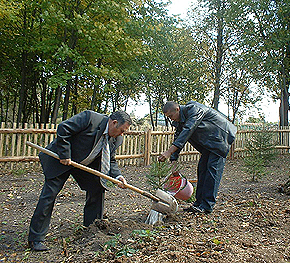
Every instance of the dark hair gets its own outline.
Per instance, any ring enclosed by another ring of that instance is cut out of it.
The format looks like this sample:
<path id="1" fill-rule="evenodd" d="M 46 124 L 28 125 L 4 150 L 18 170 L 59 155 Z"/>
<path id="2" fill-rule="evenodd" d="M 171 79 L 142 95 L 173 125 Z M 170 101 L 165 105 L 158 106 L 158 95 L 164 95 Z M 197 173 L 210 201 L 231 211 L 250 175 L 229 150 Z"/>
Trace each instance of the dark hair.
<path id="1" fill-rule="evenodd" d="M 132 121 L 130 117 L 125 111 L 119 110 L 120 111 L 113 112 L 110 116 L 109 118 L 112 120 L 117 120 L 118 122 L 118 126 L 120 126 L 124 124 L 126 121 L 130 126 L 132 123 Z"/>
<path id="2" fill-rule="evenodd" d="M 173 101 L 169 101 L 167 102 L 166 102 L 165 106 L 164 104 L 162 111 L 163 109 L 163 113 L 166 113 L 170 111 L 179 107 L 179 104 Z"/>

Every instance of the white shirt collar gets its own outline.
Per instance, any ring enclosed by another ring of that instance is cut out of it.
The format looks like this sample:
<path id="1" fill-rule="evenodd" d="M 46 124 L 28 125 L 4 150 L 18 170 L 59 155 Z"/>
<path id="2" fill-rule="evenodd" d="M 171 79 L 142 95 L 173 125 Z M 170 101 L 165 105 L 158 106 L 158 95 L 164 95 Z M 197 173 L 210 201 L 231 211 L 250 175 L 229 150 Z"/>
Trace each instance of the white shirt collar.
<path id="1" fill-rule="evenodd" d="M 108 134 L 108 132 L 109 122 L 108 122 L 105 129 L 103 134 Z"/>

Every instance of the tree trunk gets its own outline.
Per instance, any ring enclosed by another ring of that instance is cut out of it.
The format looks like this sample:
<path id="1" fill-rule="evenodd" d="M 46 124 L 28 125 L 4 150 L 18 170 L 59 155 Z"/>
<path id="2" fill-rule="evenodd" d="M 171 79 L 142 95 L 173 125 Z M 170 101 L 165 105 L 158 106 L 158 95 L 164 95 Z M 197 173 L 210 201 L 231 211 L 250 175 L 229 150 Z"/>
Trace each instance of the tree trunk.
<path id="1" fill-rule="evenodd" d="M 153 131 L 154 130 L 155 130 L 154 120 L 153 115 L 152 108 L 152 104 L 150 95 L 148 95 L 149 108 L 150 114 L 150 118 Z"/>
<path id="2" fill-rule="evenodd" d="M 45 123 L 49 123 L 49 118 L 52 112 L 52 102 L 53 94 L 53 90 L 50 90 L 49 93 L 47 100 L 46 113 Z"/>
<path id="3" fill-rule="evenodd" d="M 284 83 L 282 86 L 280 102 L 280 109 L 279 107 L 280 115 L 280 126 L 288 126 L 289 122 L 288 121 L 289 101 L 289 96 L 288 89 Z"/>
<path id="4" fill-rule="evenodd" d="M 34 111 L 33 109 L 32 116 L 34 112 L 35 116 L 34 118 L 33 116 L 34 122 L 39 123 L 41 122 L 41 116 L 39 116 L 39 103 L 37 95 L 36 87 L 35 85 L 33 92 L 33 96 L 34 104 L 33 102 Z"/>
<path id="5" fill-rule="evenodd" d="M 4 103 L 3 105 L 4 96 L 2 95 L 2 91 L 0 91 L 0 99 L 1 107 L 0 105 L 1 110 L 0 117 L 0 123 L 3 122 L 4 118 Z"/>
<path id="6" fill-rule="evenodd" d="M 45 107 L 46 105 L 47 86 L 44 80 L 42 80 L 41 83 L 42 87 L 41 96 L 40 115 L 40 123 L 44 123 L 46 118 L 46 107 Z"/>
<path id="7" fill-rule="evenodd" d="M 21 73 L 21 84 L 20 88 L 19 97 L 18 110 L 16 123 L 18 128 L 21 121 L 24 104 L 25 95 L 26 91 L 26 76 L 27 58 L 27 51 L 23 51 L 21 57 L 22 55 Z"/>
<path id="8" fill-rule="evenodd" d="M 159 103 L 159 99 L 157 102 L 155 116 L 156 117 L 155 122 L 155 126 L 158 127 L 158 113 Z"/>
<path id="9" fill-rule="evenodd" d="M 95 104 L 96 100 L 96 96 L 98 87 L 99 86 L 94 84 L 93 93 L 91 101 L 91 105 L 90 109 L 94 111 L 96 107 L 96 102 Z"/>
<path id="10" fill-rule="evenodd" d="M 96 103 L 97 91 L 100 85 L 100 80 L 99 78 L 95 81 L 94 85 L 92 98 L 91 103 L 91 110 L 93 110 L 94 111 L 96 107 Z M 98 59 L 97 67 L 100 68 L 102 64 L 102 59 Z"/>
<path id="11" fill-rule="evenodd" d="M 68 117 L 68 111 L 69 105 L 70 95 L 72 84 L 72 79 L 69 79 L 67 82 L 65 95 L 64 102 L 63 113 L 63 117 L 62 119 L 63 121 L 67 119 Z M 73 50 L 75 48 L 77 41 L 77 33 L 75 29 L 72 29 L 70 38 L 69 39 L 67 45 L 68 43 L 69 48 Z M 72 72 L 74 63 L 72 59 L 73 58 L 68 57 L 66 60 L 66 64 L 67 64 L 66 68 L 66 72 L 68 73 Z M 66 32 L 65 35 L 66 37 Z"/>
<path id="12" fill-rule="evenodd" d="M 285 70 L 285 67 L 282 67 L 280 74 L 281 75 L 281 79 L 280 83 L 281 87 L 280 108 L 279 107 L 280 115 L 280 126 L 288 126 L 289 122 L 288 121 L 289 101 L 289 76 L 288 78 L 286 71 L 287 71 L 287 67 Z"/>
<path id="13" fill-rule="evenodd" d="M 78 78 L 77 76 L 75 77 L 74 88 L 73 94 L 74 98 L 72 108 L 72 116 L 76 114 L 77 114 L 77 104 L 78 88 L 77 90 L 78 82 Z"/>
<path id="14" fill-rule="evenodd" d="M 63 115 L 62 119 L 63 121 L 67 119 L 68 115 L 68 108 L 70 95 L 71 85 L 71 80 L 68 80 L 67 82 L 65 95 L 64 102 L 63 111 Z"/>
<path id="15" fill-rule="evenodd" d="M 217 17 L 218 21 L 217 34 L 218 32 L 217 39 L 217 47 L 216 45 L 217 53 L 215 67 L 215 74 L 214 95 L 213 102 L 212 104 L 214 109 L 218 110 L 218 106 L 220 97 L 221 79 L 222 58 L 223 56 L 223 9 L 221 6 L 221 1 L 219 0 L 217 2 Z"/>
<path id="16" fill-rule="evenodd" d="M 51 123 L 56 124 L 58 113 L 60 105 L 61 95 L 62 95 L 61 88 L 59 85 L 55 91 L 55 97 L 53 110 L 52 114 Z"/>
<path id="17" fill-rule="evenodd" d="M 7 95 L 6 100 L 6 110 L 4 122 L 7 123 L 8 119 L 9 105 L 9 95 Z"/>

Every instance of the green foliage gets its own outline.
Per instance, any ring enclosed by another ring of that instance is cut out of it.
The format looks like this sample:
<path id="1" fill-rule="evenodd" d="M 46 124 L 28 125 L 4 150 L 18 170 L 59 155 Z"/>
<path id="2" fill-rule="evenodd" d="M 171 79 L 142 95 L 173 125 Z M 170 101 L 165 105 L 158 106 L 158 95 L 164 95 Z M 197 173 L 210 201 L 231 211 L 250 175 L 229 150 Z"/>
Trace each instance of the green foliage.
<path id="1" fill-rule="evenodd" d="M 162 4 L 158 5 L 152 1 L 147 6 L 142 8 L 141 15 L 144 25 L 144 31 L 143 38 L 148 50 L 139 59 L 141 66 L 142 66 L 140 83 L 145 89 L 146 99 L 149 103 L 151 119 L 151 124 L 153 127 L 156 125 L 158 113 L 161 111 L 164 101 L 169 100 L 175 100 L 181 102 L 189 101 L 188 99 L 195 99 L 202 102 L 207 94 L 207 86 L 203 79 L 199 73 L 200 63 L 196 58 L 196 48 L 198 44 L 192 36 L 192 32 L 182 23 L 175 18 L 169 16 L 166 12 Z"/>
<path id="2" fill-rule="evenodd" d="M 70 237 L 65 237 L 64 240 L 68 245 L 71 241 Z"/>
<path id="3" fill-rule="evenodd" d="M 218 246 L 218 245 L 222 244 L 222 240 L 221 242 L 218 238 L 213 238 L 212 241 L 214 244 Z"/>
<path id="4" fill-rule="evenodd" d="M 264 123 L 264 120 L 258 117 L 249 116 L 247 120 L 246 121 L 246 122 L 251 123 Z"/>
<path id="5" fill-rule="evenodd" d="M 133 254 L 137 252 L 138 251 L 132 248 L 128 245 L 127 244 L 123 245 L 120 239 L 121 239 L 121 234 L 116 234 L 115 236 L 104 244 L 105 248 L 104 250 L 111 250 L 116 256 L 117 257 L 125 256 L 129 257 L 133 255 Z"/>
<path id="6" fill-rule="evenodd" d="M 136 59 L 143 51 L 142 41 L 138 35 L 141 29 L 132 14 L 133 2 L 125 1 L 80 1 L 76 2 L 52 1 L 22 1 L 21 3 L 5 0 L 1 2 L 0 23 L 1 32 L 0 39 L 2 44 L 0 48 L 0 65 L 4 74 L 1 74 L 0 81 L 2 89 L 1 98 L 12 100 L 16 96 L 15 102 L 19 104 L 19 111 L 22 115 L 22 120 L 25 121 L 36 112 L 36 122 L 40 121 L 38 114 L 40 114 L 43 122 L 47 120 L 55 105 L 55 111 L 70 110 L 68 116 L 91 106 L 93 110 L 97 107 L 102 111 L 110 101 L 118 109 L 124 105 L 129 96 L 135 97 L 134 92 L 137 86 L 133 84 L 139 77 L 134 68 L 138 68 L 135 64 Z M 68 96 L 62 101 L 63 96 L 59 96 L 61 103 L 54 105 L 56 98 L 55 89 L 60 88 L 63 94 Z M 6 111 L 11 110 L 11 106 L 7 106 Z M 87 92 L 81 92 L 84 87 Z M 121 81 L 123 85 L 118 85 Z M 40 98 L 37 94 L 42 94 Z"/>
<path id="7" fill-rule="evenodd" d="M 289 4 L 288 0 L 276 1 L 265 0 L 249 1 L 240 0 L 231 2 L 236 11 L 235 14 L 234 24 L 240 37 L 239 43 L 249 52 L 243 54 L 249 64 L 248 68 L 253 78 L 260 88 L 260 92 L 265 92 L 265 88 L 271 93 L 273 99 L 280 99 L 282 108 L 280 112 L 280 122 L 282 126 L 288 124 L 288 114 L 284 114 L 285 109 L 287 113 L 289 105 L 288 99 L 289 81 L 289 42 L 290 38 L 289 31 Z"/>
<path id="8" fill-rule="evenodd" d="M 117 251 L 116 256 L 119 257 L 123 256 L 123 255 L 127 257 L 131 257 L 133 254 L 137 252 L 138 251 L 134 249 L 127 245 L 124 245 L 122 248 Z"/>
<path id="9" fill-rule="evenodd" d="M 233 112 L 233 118 L 241 112 L 240 108 L 254 105 L 260 98 L 260 94 L 252 92 L 253 83 L 259 84 L 261 94 L 266 87 L 272 92 L 275 99 L 280 98 L 283 83 L 289 83 L 289 5 L 287 1 L 200 1 L 199 8 L 193 8 L 189 24 L 169 15 L 164 1 L 127 1 L 108 0 L 60 1 L 55 0 L 47 1 L 25 0 L 20 2 L 8 0 L 3 0 L 0 4 L 0 66 L 1 70 L 0 79 L 1 120 L 15 121 L 16 115 L 24 122 L 48 122 L 51 116 L 60 116 L 64 111 L 63 118 L 67 117 L 88 108 L 104 113 L 126 107 L 129 98 L 136 101 L 143 92 L 150 105 L 152 120 L 153 114 L 157 116 L 165 100 L 175 100 L 181 103 L 194 99 L 202 103 L 211 96 L 218 82 L 220 83 L 220 94 Z M 216 50 L 221 50 L 222 60 L 218 63 Z M 220 42 L 216 42 L 218 35 L 222 37 Z M 220 69 L 220 75 L 216 74 Z"/>
<path id="10" fill-rule="evenodd" d="M 23 254 L 22 262 L 25 262 L 27 259 L 28 261 L 28 259 L 31 254 L 31 250 L 30 249 L 26 249 Z"/>
<path id="11" fill-rule="evenodd" d="M 259 131 L 257 130 L 250 139 L 246 142 L 246 150 L 245 152 L 246 156 L 244 159 L 245 170 L 251 175 L 251 181 L 257 181 L 261 177 L 267 173 L 267 165 L 275 158 L 276 154 L 274 149 L 277 144 L 273 137 L 273 133 L 270 131 Z"/>
<path id="12" fill-rule="evenodd" d="M 115 234 L 110 240 L 104 243 L 104 251 L 110 250 L 112 252 L 118 257 L 124 256 L 129 257 L 131 256 L 138 251 L 130 246 L 130 245 L 124 243 L 121 239 L 121 234 Z M 153 240 L 156 235 L 156 231 L 152 231 L 147 229 L 143 229 L 139 230 L 133 230 L 131 234 L 135 242 L 139 243 Z M 98 256 L 99 252 L 95 255 Z"/>
<path id="13" fill-rule="evenodd" d="M 167 162 L 160 162 L 156 161 L 158 162 L 153 162 L 151 165 L 149 174 L 146 174 L 148 181 L 153 187 L 155 189 L 161 189 L 166 182 L 167 182 L 169 177 L 172 173 L 173 169 L 178 171 L 178 167 L 176 167 L 176 164 L 170 164 Z"/>
<path id="14" fill-rule="evenodd" d="M 25 169 L 19 168 L 20 169 L 12 170 L 12 174 L 15 176 L 23 176 L 25 174 L 26 170 Z"/>
<path id="15" fill-rule="evenodd" d="M 115 234 L 112 239 L 108 240 L 110 241 L 105 242 L 104 247 L 105 245 L 105 250 L 116 247 L 119 242 L 120 238 L 121 238 L 121 234 Z"/>
<path id="16" fill-rule="evenodd" d="M 113 182 L 109 181 L 106 182 L 107 187 L 111 188 L 109 187 L 115 187 L 115 184 Z"/>
<path id="17" fill-rule="evenodd" d="M 156 235 L 156 231 L 152 231 L 148 229 L 144 229 L 140 230 L 133 230 L 131 234 L 134 238 L 142 239 L 140 240 L 142 241 L 153 240 Z"/>
<path id="18" fill-rule="evenodd" d="M 194 185 L 193 187 L 193 192 L 190 198 L 185 201 L 185 202 L 190 203 L 196 202 L 194 201 L 196 200 L 195 197 L 196 188 Z"/>

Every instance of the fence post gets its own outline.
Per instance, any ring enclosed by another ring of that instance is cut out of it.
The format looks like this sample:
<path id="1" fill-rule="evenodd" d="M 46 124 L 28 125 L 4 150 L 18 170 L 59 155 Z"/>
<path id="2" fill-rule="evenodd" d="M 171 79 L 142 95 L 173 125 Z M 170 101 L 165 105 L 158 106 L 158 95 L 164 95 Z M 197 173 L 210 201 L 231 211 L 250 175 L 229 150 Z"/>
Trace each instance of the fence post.
<path id="1" fill-rule="evenodd" d="M 145 166 L 149 165 L 150 164 L 151 150 L 151 129 L 149 129 L 145 134 L 145 141 L 144 158 L 144 162 Z"/>
<path id="2" fill-rule="evenodd" d="M 4 146 L 4 134 L 1 133 L 0 136 L 0 157 L 4 156 L 2 155 Z M 1 124 L 1 129 L 4 129 L 5 128 L 5 124 L 3 121 Z"/>
<path id="3" fill-rule="evenodd" d="M 230 148 L 229 155 L 229 159 L 232 160 L 234 159 L 235 146 L 235 142 L 233 142 Z"/>

